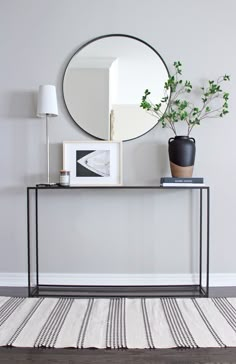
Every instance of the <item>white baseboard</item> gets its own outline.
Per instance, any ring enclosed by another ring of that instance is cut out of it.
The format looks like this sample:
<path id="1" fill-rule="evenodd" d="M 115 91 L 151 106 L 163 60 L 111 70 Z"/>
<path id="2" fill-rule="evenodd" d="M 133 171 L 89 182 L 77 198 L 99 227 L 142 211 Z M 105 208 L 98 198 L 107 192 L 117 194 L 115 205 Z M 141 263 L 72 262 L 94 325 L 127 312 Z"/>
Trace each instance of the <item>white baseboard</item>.
<path id="1" fill-rule="evenodd" d="M 236 286 L 236 273 L 224 273 L 226 274 L 220 273 L 209 274 L 209 280 L 210 284 L 208 284 L 212 287 L 215 287 Z"/>
<path id="2" fill-rule="evenodd" d="M 53 274 L 49 273 L 40 273 L 40 284 L 55 284 L 76 285 L 103 285 L 101 286 L 110 285 L 165 285 L 198 284 L 198 275 L 194 274 L 63 274 L 57 273 Z M 26 273 L 0 273 L 0 286 L 19 287 L 24 287 L 28 285 Z M 209 277 L 210 287 L 230 286 L 236 286 L 236 273 L 212 273 Z M 204 277 L 203 278 L 203 282 L 205 282 Z"/>

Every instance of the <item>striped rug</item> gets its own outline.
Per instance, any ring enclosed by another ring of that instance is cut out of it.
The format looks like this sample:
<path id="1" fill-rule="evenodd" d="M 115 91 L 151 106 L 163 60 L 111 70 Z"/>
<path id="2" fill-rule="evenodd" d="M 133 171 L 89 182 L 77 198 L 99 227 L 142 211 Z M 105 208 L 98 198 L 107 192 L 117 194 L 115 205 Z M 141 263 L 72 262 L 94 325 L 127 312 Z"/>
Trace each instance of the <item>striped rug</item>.
<path id="1" fill-rule="evenodd" d="M 232 347 L 236 346 L 236 298 L 148 298 L 102 298 L 79 299 L 67 298 L 40 298 L 0 297 L 0 346 L 29 347 L 45 347 L 62 348 L 66 347 L 79 348 L 165 348 Z"/>

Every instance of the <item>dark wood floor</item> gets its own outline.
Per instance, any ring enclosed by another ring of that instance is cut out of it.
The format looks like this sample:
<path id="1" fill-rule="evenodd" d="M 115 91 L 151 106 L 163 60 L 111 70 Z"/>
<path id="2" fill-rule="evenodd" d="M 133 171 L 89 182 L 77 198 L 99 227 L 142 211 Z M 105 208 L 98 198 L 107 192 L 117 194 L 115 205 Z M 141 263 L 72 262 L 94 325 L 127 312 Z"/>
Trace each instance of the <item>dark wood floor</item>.
<path id="1" fill-rule="evenodd" d="M 9 364 L 52 364 L 57 363 L 62 364 L 103 364 L 110 363 L 119 364 L 123 363 L 148 364 L 203 364 L 236 364 L 236 348 L 218 349 L 184 349 L 186 350 L 172 349 L 142 350 L 140 349 L 117 350 L 85 349 L 81 350 L 73 349 L 53 349 L 19 348 L 10 348 L 0 347 L 0 363 Z M 236 287 L 220 287 L 210 289 L 210 297 L 221 297 L 225 296 L 230 297 L 236 297 Z M 5 296 L 27 296 L 27 288 L 0 287 L 0 295 Z"/>
<path id="2" fill-rule="evenodd" d="M 108 363 L 119 364 L 123 364 L 127 363 L 132 364 L 200 364 L 231 364 L 236 363 L 236 351 L 234 348 L 220 349 L 193 349 L 185 350 L 169 349 L 147 350 L 136 349 L 122 350 L 85 349 L 81 350 L 73 349 L 54 349 L 4 348 L 0 348 L 0 363 L 9 364 L 17 363 L 18 364 L 52 364 L 56 363 L 63 364 L 104 364 Z"/>
<path id="3" fill-rule="evenodd" d="M 236 297 L 236 287 L 210 287 L 209 290 L 209 296 L 212 297 Z M 0 287 L 0 296 L 20 296 L 27 297 L 28 293 L 28 289 L 25 287 Z M 168 292 L 166 289 L 166 293 L 168 294 Z"/>

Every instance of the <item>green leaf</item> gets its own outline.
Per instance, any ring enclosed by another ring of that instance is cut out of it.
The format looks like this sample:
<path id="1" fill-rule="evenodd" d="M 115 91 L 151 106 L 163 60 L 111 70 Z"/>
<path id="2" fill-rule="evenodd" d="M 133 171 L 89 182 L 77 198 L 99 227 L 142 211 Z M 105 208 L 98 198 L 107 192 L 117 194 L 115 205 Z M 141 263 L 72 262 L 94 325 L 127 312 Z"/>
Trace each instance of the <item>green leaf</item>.
<path id="1" fill-rule="evenodd" d="M 168 96 L 164 97 L 161 99 L 162 104 L 163 103 L 167 102 L 168 98 Z"/>
<path id="2" fill-rule="evenodd" d="M 226 91 L 223 95 L 224 100 L 226 100 L 226 102 L 229 98 L 229 93 L 226 93 Z"/>
<path id="3" fill-rule="evenodd" d="M 144 108 L 142 109 L 150 110 L 151 108 L 151 104 L 150 103 L 146 101 L 142 101 L 140 105 L 140 107 Z"/>
<path id="4" fill-rule="evenodd" d="M 180 119 L 183 120 L 187 118 L 188 114 L 185 110 L 184 112 L 180 113 Z"/>
<path id="5" fill-rule="evenodd" d="M 195 107 L 194 106 L 192 115 L 194 116 L 198 114 L 200 110 L 198 109 L 200 108 Z"/>
<path id="6" fill-rule="evenodd" d="M 156 104 L 153 109 L 155 111 L 159 111 L 162 105 L 161 106 L 161 102 L 160 104 Z"/>
<path id="7" fill-rule="evenodd" d="M 191 125 L 200 125 L 200 119 L 198 118 L 194 118 L 194 119 L 189 121 Z"/>
<path id="8" fill-rule="evenodd" d="M 151 94 L 151 93 L 147 88 L 145 91 L 145 96 L 147 96 Z"/>
<path id="9" fill-rule="evenodd" d="M 182 101 L 179 105 L 179 110 L 183 110 L 188 106 L 188 102 L 186 100 Z"/>

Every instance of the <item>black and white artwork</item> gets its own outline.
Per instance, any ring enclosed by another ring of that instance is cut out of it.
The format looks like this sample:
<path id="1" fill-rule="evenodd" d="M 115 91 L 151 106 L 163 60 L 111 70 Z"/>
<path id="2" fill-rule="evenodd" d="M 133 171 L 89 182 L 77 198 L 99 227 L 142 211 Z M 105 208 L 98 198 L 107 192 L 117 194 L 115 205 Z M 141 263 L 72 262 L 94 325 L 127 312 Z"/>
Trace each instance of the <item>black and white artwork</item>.
<path id="1" fill-rule="evenodd" d="M 70 171 L 70 186 L 94 186 L 99 185 L 103 186 L 112 185 L 122 185 L 122 143 L 118 141 L 65 141 L 63 144 L 63 169 Z"/>
<path id="2" fill-rule="evenodd" d="M 76 150 L 76 177 L 110 177 L 110 150 Z"/>

